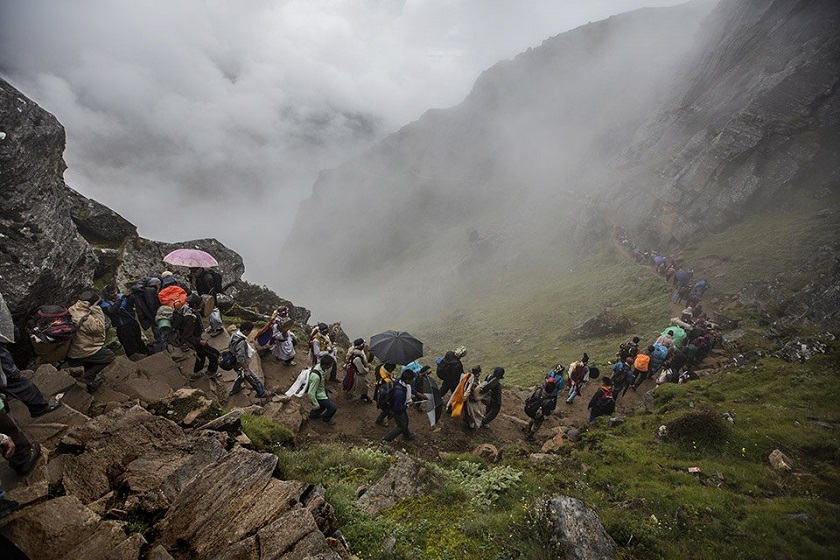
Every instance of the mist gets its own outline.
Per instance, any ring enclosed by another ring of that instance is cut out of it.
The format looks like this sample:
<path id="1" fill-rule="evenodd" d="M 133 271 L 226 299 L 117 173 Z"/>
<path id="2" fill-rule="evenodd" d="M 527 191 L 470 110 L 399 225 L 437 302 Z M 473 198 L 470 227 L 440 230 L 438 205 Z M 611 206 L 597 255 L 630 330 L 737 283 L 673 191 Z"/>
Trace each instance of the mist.
<path id="1" fill-rule="evenodd" d="M 213 236 L 244 256 L 247 279 L 287 294 L 286 270 L 295 264 L 278 257 L 301 201 L 310 195 L 318 173 L 355 157 L 429 109 L 459 104 L 482 70 L 577 25 L 645 5 L 669 5 L 674 1 L 619 0 L 559 2 L 544 0 L 521 3 L 494 1 L 330 1 L 248 2 L 204 1 L 119 3 L 102 0 L 71 2 L 3 0 L 0 4 L 0 73 L 58 118 L 67 129 L 66 182 L 81 193 L 111 207 L 139 227 L 140 235 L 169 242 Z"/>

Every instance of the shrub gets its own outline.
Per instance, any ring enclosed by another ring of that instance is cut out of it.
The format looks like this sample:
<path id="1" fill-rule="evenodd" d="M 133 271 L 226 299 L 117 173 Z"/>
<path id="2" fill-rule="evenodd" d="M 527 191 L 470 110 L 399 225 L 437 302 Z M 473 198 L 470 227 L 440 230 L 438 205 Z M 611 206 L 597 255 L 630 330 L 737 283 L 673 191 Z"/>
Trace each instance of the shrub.
<path id="1" fill-rule="evenodd" d="M 667 440 L 691 449 L 720 449 L 728 438 L 728 427 L 719 414 L 709 409 L 702 409 L 687 413 L 673 420 L 667 424 Z"/>
<path id="2" fill-rule="evenodd" d="M 265 416 L 258 416 L 245 414 L 241 416 L 242 430 L 248 437 L 251 441 L 255 450 L 263 452 L 274 452 L 280 447 L 289 446 L 293 446 L 295 439 L 295 435 L 290 429 L 283 425 L 276 422 Z"/>

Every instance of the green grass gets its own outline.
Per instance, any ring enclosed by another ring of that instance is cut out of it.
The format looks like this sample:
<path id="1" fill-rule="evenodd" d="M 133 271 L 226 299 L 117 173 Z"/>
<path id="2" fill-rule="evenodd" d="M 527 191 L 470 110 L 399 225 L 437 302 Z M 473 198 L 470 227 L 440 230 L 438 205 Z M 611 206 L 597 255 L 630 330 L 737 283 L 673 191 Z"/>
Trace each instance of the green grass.
<path id="1" fill-rule="evenodd" d="M 268 417 L 247 414 L 243 414 L 241 418 L 242 431 L 251 441 L 254 449 L 261 452 L 273 452 L 283 447 L 290 447 L 294 446 L 295 440 L 295 434 L 287 427 L 272 420 Z"/>

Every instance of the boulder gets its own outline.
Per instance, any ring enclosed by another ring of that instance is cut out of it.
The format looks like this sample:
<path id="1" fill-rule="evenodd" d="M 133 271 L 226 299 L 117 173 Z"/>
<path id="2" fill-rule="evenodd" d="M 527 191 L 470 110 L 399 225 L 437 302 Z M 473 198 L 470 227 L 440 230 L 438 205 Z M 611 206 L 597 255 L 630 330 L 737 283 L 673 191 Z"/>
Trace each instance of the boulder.
<path id="1" fill-rule="evenodd" d="M 62 496 L 22 510 L 3 520 L 2 534 L 32 560 L 77 559 L 81 558 L 93 560 L 138 560 L 141 547 L 146 541 L 139 535 L 126 536 L 121 524 L 113 521 L 104 521 L 95 513 L 84 505 L 74 496 Z"/>
<path id="2" fill-rule="evenodd" d="M 372 516 L 393 505 L 404 498 L 421 495 L 425 490 L 428 473 L 425 467 L 417 463 L 406 454 L 401 452 L 396 452 L 396 463 L 389 468 L 387 472 L 364 493 L 358 500 L 359 505 Z"/>
<path id="3" fill-rule="evenodd" d="M 615 544 L 604 528 L 595 512 L 587 508 L 579 499 L 563 496 L 551 498 L 546 504 L 545 514 L 548 522 L 549 529 L 554 537 L 566 552 L 565 558 L 580 560 L 605 560 L 615 558 L 614 553 Z"/>
<path id="4" fill-rule="evenodd" d="M 575 337 L 580 338 L 598 338 L 613 334 L 622 334 L 628 332 L 631 327 L 630 320 L 623 314 L 610 310 L 606 310 L 601 313 L 588 319 L 583 323 L 574 328 L 572 332 Z"/>
<path id="5" fill-rule="evenodd" d="M 287 427 L 294 433 L 298 433 L 307 416 L 301 409 L 308 411 L 311 407 L 307 398 L 301 397 L 293 397 L 286 401 L 274 401 L 267 403 L 264 407 L 264 415 L 270 418 L 274 421 Z"/>
<path id="6" fill-rule="evenodd" d="M 149 410 L 156 414 L 171 420 L 183 426 L 188 427 L 204 424 L 222 415 L 222 410 L 218 404 L 206 396 L 204 392 L 197 389 L 187 388 L 182 388 L 169 395 L 165 399 L 149 404 Z"/>
<path id="7" fill-rule="evenodd" d="M 338 557 L 327 545 L 324 535 L 319 531 L 312 513 L 300 501 L 310 487 L 304 483 L 277 480 L 273 475 L 277 467 L 277 457 L 270 454 L 258 453 L 240 448 L 233 451 L 217 463 L 204 469 L 179 495 L 157 527 L 160 532 L 159 542 L 169 551 L 178 549 L 180 553 L 201 558 L 234 558 L 223 552 L 235 546 L 244 552 L 235 558 L 300 558 L 310 555 L 324 554 L 329 558 Z M 253 555 L 255 549 L 248 544 L 256 533 L 260 543 L 273 542 L 271 549 L 262 544 L 262 550 L 271 552 L 270 556 Z"/>
<path id="8" fill-rule="evenodd" d="M 550 453 L 533 453 L 528 455 L 529 462 L 533 465 L 537 465 L 542 463 L 553 462 L 557 461 L 559 457 L 554 454 Z"/>

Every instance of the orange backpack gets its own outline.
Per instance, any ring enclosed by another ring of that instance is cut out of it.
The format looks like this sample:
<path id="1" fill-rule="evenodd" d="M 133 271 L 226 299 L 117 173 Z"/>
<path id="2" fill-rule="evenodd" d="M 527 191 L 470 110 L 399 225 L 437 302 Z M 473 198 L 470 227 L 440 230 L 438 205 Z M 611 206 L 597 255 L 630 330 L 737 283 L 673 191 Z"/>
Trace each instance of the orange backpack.
<path id="1" fill-rule="evenodd" d="M 638 354 L 635 359 L 633 366 L 635 370 L 643 372 L 647 372 L 649 368 L 650 356 L 645 354 Z"/>
<path id="2" fill-rule="evenodd" d="M 162 305 L 171 307 L 177 309 L 184 306 L 186 304 L 187 294 L 184 289 L 176 285 L 172 285 L 161 290 L 158 294 L 158 298 L 161 304 Z"/>

